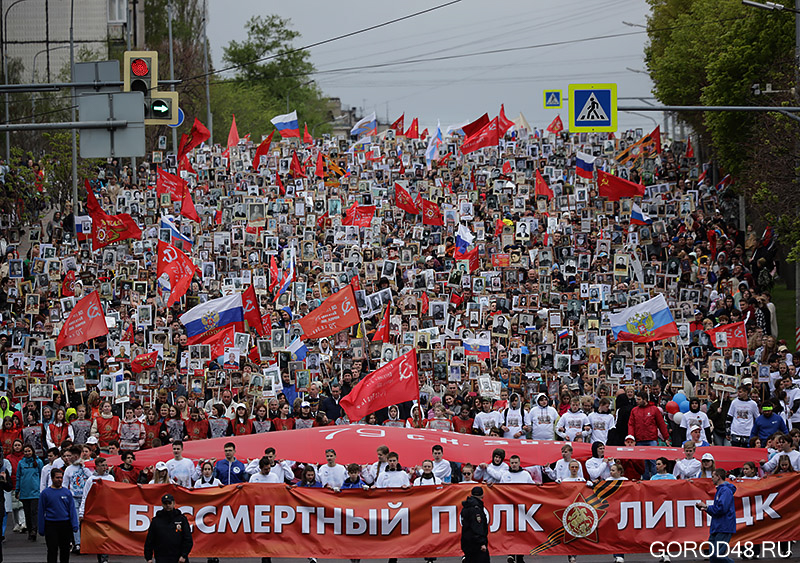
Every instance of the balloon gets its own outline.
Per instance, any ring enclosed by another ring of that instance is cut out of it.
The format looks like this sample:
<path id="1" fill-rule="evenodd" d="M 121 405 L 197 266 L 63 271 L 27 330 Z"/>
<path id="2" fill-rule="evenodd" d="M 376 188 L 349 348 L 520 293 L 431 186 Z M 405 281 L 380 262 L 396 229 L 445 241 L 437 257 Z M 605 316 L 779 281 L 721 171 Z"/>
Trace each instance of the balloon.
<path id="1" fill-rule="evenodd" d="M 690 404 L 688 400 L 684 400 L 684 401 L 680 403 L 679 407 L 681 412 L 684 413 L 688 412 L 690 409 Z"/>
<path id="2" fill-rule="evenodd" d="M 672 412 L 668 412 L 667 414 L 668 418 L 670 421 L 674 421 L 674 416 L 675 416 Z"/>
<path id="3" fill-rule="evenodd" d="M 678 393 L 674 395 L 672 400 L 678 404 L 679 404 L 687 400 L 686 394 L 682 393 Z"/>
<path id="4" fill-rule="evenodd" d="M 684 415 L 680 412 L 674 414 L 673 420 L 676 425 L 680 425 L 682 421 Z"/>
<path id="5" fill-rule="evenodd" d="M 675 401 L 669 401 L 668 403 L 667 401 L 665 408 L 668 413 L 673 414 L 674 414 L 680 410 L 679 404 Z"/>

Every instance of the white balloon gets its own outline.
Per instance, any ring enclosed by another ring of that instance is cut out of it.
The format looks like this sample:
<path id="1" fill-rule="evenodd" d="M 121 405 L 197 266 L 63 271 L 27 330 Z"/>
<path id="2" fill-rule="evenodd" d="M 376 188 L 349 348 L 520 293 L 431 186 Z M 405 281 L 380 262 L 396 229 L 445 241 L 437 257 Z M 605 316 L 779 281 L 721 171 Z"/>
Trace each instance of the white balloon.
<path id="1" fill-rule="evenodd" d="M 680 425 L 682 421 L 684 414 L 680 412 L 676 412 L 673 417 L 673 421 L 678 425 Z"/>

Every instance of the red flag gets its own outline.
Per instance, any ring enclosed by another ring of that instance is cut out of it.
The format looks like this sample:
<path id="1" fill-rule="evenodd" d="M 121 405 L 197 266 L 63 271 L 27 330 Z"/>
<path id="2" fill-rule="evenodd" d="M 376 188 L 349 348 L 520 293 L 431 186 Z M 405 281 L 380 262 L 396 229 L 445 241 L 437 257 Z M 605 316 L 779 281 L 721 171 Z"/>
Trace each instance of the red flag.
<path id="1" fill-rule="evenodd" d="M 426 291 L 422 293 L 421 302 L 421 314 L 424 315 L 428 313 L 429 307 L 429 299 Z"/>
<path id="2" fill-rule="evenodd" d="M 471 137 L 477 133 L 487 125 L 489 124 L 490 120 L 487 112 L 480 117 L 476 120 L 462 127 L 465 135 L 465 140 Z"/>
<path id="3" fill-rule="evenodd" d="M 130 343 L 134 342 L 135 335 L 134 330 L 134 323 L 132 322 L 128 324 L 128 325 L 123 335 L 121 340 L 126 341 Z"/>
<path id="4" fill-rule="evenodd" d="M 87 210 L 92 220 L 92 249 L 96 250 L 129 238 L 141 238 L 142 232 L 129 214 L 109 215 L 102 210 L 93 193 L 88 179 L 84 183 L 87 190 Z"/>
<path id="5" fill-rule="evenodd" d="M 179 161 L 178 171 L 186 171 L 192 174 L 198 174 L 193 168 L 191 164 L 186 155 L 184 155 Z"/>
<path id="6" fill-rule="evenodd" d="M 498 127 L 498 134 L 501 138 L 514 124 L 513 121 L 506 117 L 503 104 L 502 103 L 498 119 L 499 126 Z"/>
<path id="7" fill-rule="evenodd" d="M 411 214 L 418 214 L 419 210 L 410 195 L 399 183 L 395 183 L 395 202 L 398 207 Z"/>
<path id="8" fill-rule="evenodd" d="M 76 279 L 76 274 L 75 270 L 68 270 L 65 275 L 62 282 L 62 288 L 61 293 L 62 297 L 67 297 L 74 296 L 74 286 Z"/>
<path id="9" fill-rule="evenodd" d="M 311 144 L 315 143 L 313 137 L 309 134 L 308 130 L 307 125 L 308 124 L 304 123 L 304 127 L 303 142 L 307 144 Z"/>
<path id="10" fill-rule="evenodd" d="M 541 174 L 540 170 L 536 169 L 535 186 L 535 196 L 545 195 L 548 199 L 548 201 L 554 196 L 554 192 L 548 185 Z"/>
<path id="11" fill-rule="evenodd" d="M 601 170 L 597 170 L 597 184 L 600 197 L 605 197 L 612 201 L 617 201 L 623 197 L 630 197 L 643 196 L 645 189 L 643 185 L 631 182 L 607 173 Z"/>
<path id="12" fill-rule="evenodd" d="M 325 226 L 326 221 L 329 217 L 329 213 L 326 211 L 324 214 L 317 219 L 317 227 L 321 229 Z"/>
<path id="13" fill-rule="evenodd" d="M 324 178 L 324 165 L 322 153 L 321 151 L 317 156 L 315 171 L 315 176 L 319 178 Z"/>
<path id="14" fill-rule="evenodd" d="M 275 130 L 270 132 L 269 136 L 260 143 L 256 150 L 253 161 L 252 167 L 254 171 L 258 170 L 260 166 L 260 157 L 263 155 L 268 155 Z"/>
<path id="15" fill-rule="evenodd" d="M 270 260 L 270 266 L 269 270 L 270 276 L 270 283 L 269 290 L 271 293 L 276 286 L 277 286 L 280 281 L 281 275 L 275 257 L 275 255 L 271 255 Z"/>
<path id="16" fill-rule="evenodd" d="M 496 222 L 494 235 L 495 237 L 500 236 L 502 232 L 505 225 L 504 221 L 503 220 L 498 218 Z"/>
<path id="17" fill-rule="evenodd" d="M 387 304 L 384 315 L 376 330 L 376 331 L 371 341 L 376 342 L 380 341 L 383 342 L 387 342 L 390 340 L 389 329 L 390 328 L 389 321 L 389 314 L 390 306 L 391 305 Z"/>
<path id="18" fill-rule="evenodd" d="M 196 117 L 195 119 L 189 135 L 183 134 L 179 143 L 178 160 L 180 160 L 193 149 L 201 144 L 210 138 L 210 132 Z"/>
<path id="19" fill-rule="evenodd" d="M 93 338 L 108 334 L 108 328 L 105 321 L 105 316 L 100 301 L 98 292 L 94 291 L 79 301 L 73 308 L 61 329 L 56 343 L 57 353 L 65 346 L 81 344 Z"/>
<path id="20" fill-rule="evenodd" d="M 367 227 L 371 226 L 371 221 L 375 214 L 376 206 L 360 206 L 354 203 L 351 207 L 347 209 L 345 218 L 342 222 L 343 225 L 354 225 L 363 227 Z"/>
<path id="21" fill-rule="evenodd" d="M 420 139 L 422 140 L 425 140 L 429 134 L 428 130 L 426 127 L 420 135 Z"/>
<path id="22" fill-rule="evenodd" d="M 660 155 L 662 153 L 662 149 L 660 129 L 660 125 L 657 125 L 655 129 L 651 132 L 650 137 L 655 146 L 656 153 Z"/>
<path id="23" fill-rule="evenodd" d="M 442 226 L 444 225 L 442 213 L 438 205 L 433 202 L 423 198 L 422 201 L 423 221 L 423 225 L 435 225 Z"/>
<path id="24" fill-rule="evenodd" d="M 507 176 L 512 174 L 513 172 L 511 165 L 509 161 L 505 161 L 502 168 L 502 174 Z"/>
<path id="25" fill-rule="evenodd" d="M 716 334 L 723 332 L 727 334 L 727 348 L 740 348 L 747 349 L 748 344 L 746 330 L 744 321 L 740 321 L 740 322 L 728 324 L 710 329 L 705 331 L 711 338 L 711 344 L 716 347 Z"/>
<path id="26" fill-rule="evenodd" d="M 296 151 L 292 151 L 292 158 L 290 168 L 290 172 L 294 178 L 305 178 L 306 176 L 304 173 L 297 156 Z"/>
<path id="27" fill-rule="evenodd" d="M 447 161 L 453 154 L 452 152 L 449 152 L 446 154 L 438 160 L 437 165 L 438 166 L 443 166 Z"/>
<path id="28" fill-rule="evenodd" d="M 286 195 L 286 191 L 281 179 L 280 174 L 276 174 L 276 185 L 278 186 L 280 194 L 282 195 Z"/>
<path id="29" fill-rule="evenodd" d="M 242 303 L 244 315 L 244 319 L 250 327 L 254 328 L 259 335 L 264 336 L 265 333 L 257 297 L 252 283 L 242 294 Z"/>
<path id="30" fill-rule="evenodd" d="M 234 345 L 234 341 L 235 325 L 229 325 L 216 332 L 210 331 L 198 337 L 194 344 L 206 344 L 211 346 L 211 358 L 216 359 L 224 355 L 225 349 Z"/>
<path id="31" fill-rule="evenodd" d="M 170 286 L 169 287 L 170 294 L 167 303 L 167 307 L 170 307 L 184 295 L 190 286 L 195 273 L 200 273 L 199 268 L 180 249 L 166 242 L 158 240 L 158 249 L 157 278 L 166 273 L 169 279 Z"/>
<path id="32" fill-rule="evenodd" d="M 456 248 L 454 255 L 455 260 L 469 260 L 469 268 L 470 274 L 478 269 L 480 265 L 480 261 L 478 251 L 478 246 L 466 252 L 462 253 Z"/>
<path id="33" fill-rule="evenodd" d="M 414 118 L 408 130 L 406 131 L 405 136 L 408 139 L 419 139 L 418 119 Z"/>
<path id="34" fill-rule="evenodd" d="M 187 183 L 187 185 L 183 195 L 181 206 L 180 214 L 189 219 L 194 221 L 198 223 L 200 222 L 200 218 L 197 212 L 192 199 L 190 190 Z"/>
<path id="35" fill-rule="evenodd" d="M 357 384 L 348 395 L 341 399 L 340 404 L 347 414 L 350 421 L 354 422 L 373 412 L 392 405 L 418 398 L 419 390 L 416 350 L 412 349 L 407 353 L 388 363 L 370 374 Z"/>
<path id="36" fill-rule="evenodd" d="M 158 357 L 158 351 L 156 350 L 151 352 L 137 355 L 131 362 L 131 371 L 134 373 L 139 373 L 146 369 L 150 369 L 155 368 Z"/>
<path id="37" fill-rule="evenodd" d="M 298 321 L 304 333 L 302 338 L 307 339 L 321 338 L 335 334 L 360 322 L 360 318 L 352 286 L 348 283 L 344 288 L 328 298 L 319 306 L 310 313 Z"/>
<path id="38" fill-rule="evenodd" d="M 404 164 L 402 160 L 401 158 L 400 161 L 399 176 L 404 176 L 406 172 Z"/>
<path id="39" fill-rule="evenodd" d="M 564 129 L 562 121 L 559 114 L 555 119 L 550 123 L 546 129 L 549 132 L 557 135 Z"/>
<path id="40" fill-rule="evenodd" d="M 401 116 L 390 125 L 390 129 L 394 130 L 397 135 L 403 135 L 404 125 L 404 112 Z"/>
<path id="41" fill-rule="evenodd" d="M 232 121 L 227 142 L 227 148 L 230 149 L 230 147 L 238 145 L 240 139 L 237 128 L 235 118 L 235 113 L 232 117 Z"/>
<path id="42" fill-rule="evenodd" d="M 177 175 L 171 174 L 158 167 L 156 190 L 159 197 L 165 193 L 169 193 L 171 201 L 181 201 L 181 207 L 180 214 L 194 221 L 199 223 L 200 219 L 193 202 L 187 182 Z"/>
<path id="43" fill-rule="evenodd" d="M 455 292 L 452 292 L 450 298 L 450 302 L 457 306 L 461 304 L 464 300 L 463 296 Z"/>
<path id="44" fill-rule="evenodd" d="M 482 129 L 474 135 L 465 140 L 461 147 L 462 154 L 467 154 L 485 147 L 495 146 L 499 144 L 499 137 L 498 131 L 499 123 L 497 117 L 491 121 Z"/>
<path id="45" fill-rule="evenodd" d="M 691 138 L 687 138 L 686 155 L 687 158 L 694 158 L 694 152 L 691 141 Z"/>
<path id="46" fill-rule="evenodd" d="M 354 275 L 351 279 L 350 281 L 350 285 L 352 286 L 354 291 L 360 291 L 361 289 L 360 283 L 358 275 Z"/>

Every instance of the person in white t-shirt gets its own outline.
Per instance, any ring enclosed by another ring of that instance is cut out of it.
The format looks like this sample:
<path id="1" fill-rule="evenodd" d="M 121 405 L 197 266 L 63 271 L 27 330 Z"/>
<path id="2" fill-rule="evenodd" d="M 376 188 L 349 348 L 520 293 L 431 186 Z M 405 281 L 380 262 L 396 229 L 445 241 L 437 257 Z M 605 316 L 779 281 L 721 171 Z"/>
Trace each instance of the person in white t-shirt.
<path id="1" fill-rule="evenodd" d="M 200 464 L 201 470 L 201 477 L 195 481 L 194 486 L 195 489 L 200 488 L 206 488 L 222 486 L 221 481 L 215 477 L 215 471 L 214 464 L 209 460 L 205 460 Z"/>
<path id="2" fill-rule="evenodd" d="M 592 457 L 585 462 L 587 472 L 590 480 L 594 486 L 601 481 L 607 479 L 610 475 L 610 464 L 605 458 L 605 444 L 599 441 L 592 443 Z"/>
<path id="3" fill-rule="evenodd" d="M 432 447 L 433 465 L 433 471 L 435 475 L 441 479 L 443 483 L 452 483 L 452 469 L 449 461 L 443 458 L 443 446 L 437 444 Z"/>
<path id="4" fill-rule="evenodd" d="M 500 416 L 498 412 L 492 410 L 492 398 L 484 397 L 481 401 L 481 405 L 482 411 L 476 414 L 473 424 L 473 428 L 478 431 L 477 433 L 482 435 L 489 436 L 493 428 L 500 428 L 501 424 Z"/>
<path id="5" fill-rule="evenodd" d="M 421 467 L 421 473 L 414 481 L 413 486 L 438 485 L 443 484 L 441 479 L 433 473 L 434 465 L 432 460 L 423 460 Z"/>
<path id="6" fill-rule="evenodd" d="M 610 407 L 610 403 L 609 399 L 604 397 L 598 402 L 598 410 L 589 414 L 588 417 L 591 428 L 591 435 L 590 440 L 592 443 L 599 442 L 606 444 L 608 439 L 608 434 L 611 429 L 615 427 L 615 420 L 614 415 L 609 412 Z"/>
<path id="7" fill-rule="evenodd" d="M 534 484 L 534 481 L 530 473 L 521 467 L 520 457 L 516 454 L 509 457 L 509 469 L 502 476 L 500 483 L 509 483 Z"/>
<path id="8" fill-rule="evenodd" d="M 491 463 L 482 463 L 477 467 L 474 479 L 488 483 L 499 483 L 504 473 L 508 470 L 508 466 L 505 462 L 505 449 L 497 448 L 493 450 Z"/>
<path id="9" fill-rule="evenodd" d="M 561 449 L 562 459 L 557 461 L 554 468 L 545 467 L 546 474 L 553 480 L 557 482 L 563 481 L 566 477 L 570 476 L 570 463 L 575 460 L 572 459 L 573 449 L 570 444 L 564 444 Z M 578 465 L 581 479 L 585 480 L 583 477 L 583 472 L 579 462 Z"/>
<path id="10" fill-rule="evenodd" d="M 474 484 L 479 482 L 474 480 L 475 471 L 475 467 L 470 463 L 464 463 L 461 469 L 461 473 L 462 477 L 461 483 L 469 483 Z"/>
<path id="11" fill-rule="evenodd" d="M 677 461 L 673 470 L 676 479 L 691 479 L 698 478 L 702 469 L 702 465 L 700 461 L 695 458 L 696 447 L 694 442 L 686 442 L 683 446 L 685 458 Z"/>
<path id="12" fill-rule="evenodd" d="M 187 488 L 191 488 L 194 481 L 199 477 L 199 473 L 196 469 L 194 462 L 191 460 L 183 457 L 183 441 L 173 441 L 172 446 L 173 454 L 174 458 L 166 462 L 170 477 L 172 483 Z"/>
<path id="13" fill-rule="evenodd" d="M 326 464 L 319 467 L 318 472 L 318 477 L 323 487 L 331 488 L 335 491 L 339 491 L 344 481 L 347 477 L 347 471 L 345 466 L 336 463 L 336 451 L 330 448 L 325 450 Z"/>
<path id="14" fill-rule="evenodd" d="M 524 438 L 526 433 L 529 429 L 525 423 L 526 415 L 525 411 L 521 407 L 518 393 L 512 393 L 508 398 L 509 406 L 499 412 L 501 421 L 501 429 L 505 438 Z"/>
<path id="15" fill-rule="evenodd" d="M 270 458 L 267 456 L 263 456 L 258 462 L 259 468 L 259 472 L 252 475 L 249 481 L 251 483 L 283 483 L 284 481 L 279 477 L 278 473 L 272 471 L 272 464 Z"/>
<path id="16" fill-rule="evenodd" d="M 411 483 L 408 475 L 404 469 L 399 465 L 399 455 L 395 452 L 390 452 L 387 456 L 387 467 L 378 476 L 375 482 L 374 488 L 408 488 Z"/>
<path id="17" fill-rule="evenodd" d="M 568 441 L 574 441 L 582 436 L 584 427 L 590 425 L 589 418 L 580 409 L 580 401 L 578 397 L 573 397 L 570 401 L 570 409 L 562 415 L 556 427 L 556 433 L 564 439 Z"/>
<path id="18" fill-rule="evenodd" d="M 388 464 L 387 457 L 390 451 L 387 445 L 380 445 L 376 451 L 378 461 L 368 466 L 364 466 L 362 469 L 362 478 L 367 485 L 374 485 L 377 478 L 381 472 L 385 470 Z"/>

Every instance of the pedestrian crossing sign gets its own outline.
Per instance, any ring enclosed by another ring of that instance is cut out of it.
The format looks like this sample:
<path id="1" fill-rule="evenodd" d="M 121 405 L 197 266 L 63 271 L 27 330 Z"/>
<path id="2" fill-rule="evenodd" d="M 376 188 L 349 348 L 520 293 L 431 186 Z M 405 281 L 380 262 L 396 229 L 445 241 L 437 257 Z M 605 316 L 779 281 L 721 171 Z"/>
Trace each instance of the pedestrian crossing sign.
<path id="1" fill-rule="evenodd" d="M 547 91 L 547 89 L 544 93 L 544 109 L 557 108 L 562 108 L 562 90 L 553 90 Z"/>
<path id="2" fill-rule="evenodd" d="M 568 91 L 569 101 L 569 122 L 568 131 L 573 132 L 612 132 L 617 131 L 617 84 L 571 84 Z"/>

